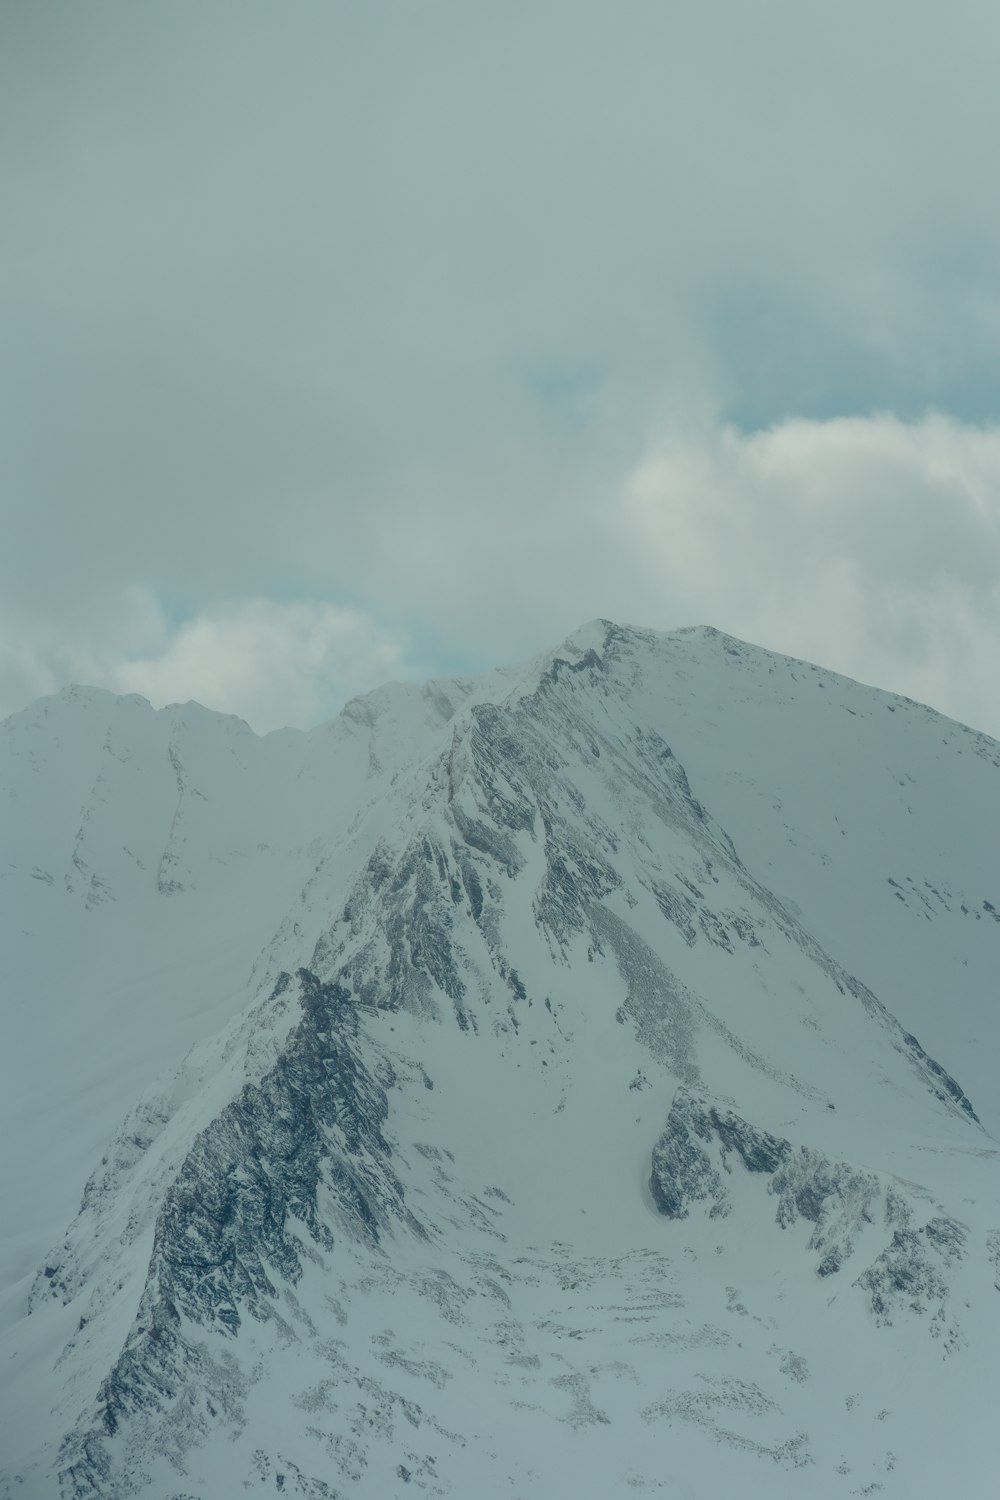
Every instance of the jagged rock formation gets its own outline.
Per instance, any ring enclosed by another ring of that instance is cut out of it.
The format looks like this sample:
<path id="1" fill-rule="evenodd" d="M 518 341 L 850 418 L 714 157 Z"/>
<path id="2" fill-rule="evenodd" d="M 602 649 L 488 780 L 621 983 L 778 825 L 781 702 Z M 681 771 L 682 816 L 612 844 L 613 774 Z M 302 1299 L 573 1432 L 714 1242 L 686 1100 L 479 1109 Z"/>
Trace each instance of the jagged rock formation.
<path id="1" fill-rule="evenodd" d="M 891 1309 L 905 1306 L 922 1313 L 930 1301 L 944 1305 L 950 1291 L 944 1268 L 964 1257 L 967 1229 L 955 1220 L 937 1214 L 915 1229 L 911 1227 L 916 1207 L 903 1186 L 829 1158 L 805 1145 L 794 1149 L 790 1142 L 755 1128 L 732 1111 L 695 1098 L 682 1089 L 674 1099 L 664 1131 L 653 1150 L 650 1190 L 659 1211 L 673 1219 L 687 1218 L 692 1204 L 708 1202 L 710 1217 L 727 1216 L 733 1207 L 724 1182 L 738 1162 L 746 1172 L 762 1175 L 776 1201 L 775 1222 L 783 1231 L 801 1220 L 813 1225 L 806 1249 L 818 1253 L 815 1272 L 822 1279 L 839 1273 L 853 1258 L 856 1240 L 868 1226 L 882 1226 L 889 1239 L 875 1260 L 857 1276 L 855 1284 L 870 1293 L 871 1308 L 879 1323 L 892 1323 Z"/>

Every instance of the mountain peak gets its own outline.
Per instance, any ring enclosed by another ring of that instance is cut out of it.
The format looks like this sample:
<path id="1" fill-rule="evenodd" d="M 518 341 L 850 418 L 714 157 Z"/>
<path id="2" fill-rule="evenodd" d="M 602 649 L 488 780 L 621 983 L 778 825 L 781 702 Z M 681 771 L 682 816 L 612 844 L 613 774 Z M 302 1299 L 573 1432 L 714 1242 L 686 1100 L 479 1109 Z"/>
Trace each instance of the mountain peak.
<path id="1" fill-rule="evenodd" d="M 9 735 L 0 780 L 14 833 L 0 908 L 18 1032 L 0 1080 L 8 1233 L 0 1246 L 8 1287 L 1 1439 L 11 1488 L 72 1499 L 280 1492 L 377 1500 L 409 1484 L 440 1495 L 614 1493 L 661 1484 L 784 1494 L 842 1495 L 846 1470 L 858 1491 L 905 1497 L 946 1483 L 956 1457 L 992 1473 L 988 1375 L 996 1356 L 1000 1240 L 993 988 L 1000 928 L 995 855 L 999 749 L 919 707 L 703 627 L 662 634 L 595 620 L 529 663 L 476 677 L 379 688 L 312 734 L 258 737 L 194 704 L 118 715 L 113 696 L 70 698 L 73 715 L 39 714 L 28 745 Z M 942 1400 L 955 1453 L 941 1454 Z"/>

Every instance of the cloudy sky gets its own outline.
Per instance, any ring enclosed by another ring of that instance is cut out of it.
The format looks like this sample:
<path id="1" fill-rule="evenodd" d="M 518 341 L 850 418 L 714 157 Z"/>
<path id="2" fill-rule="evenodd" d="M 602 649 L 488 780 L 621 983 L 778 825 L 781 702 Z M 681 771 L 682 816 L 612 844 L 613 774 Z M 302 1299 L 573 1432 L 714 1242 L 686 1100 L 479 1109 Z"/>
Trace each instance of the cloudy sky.
<path id="1" fill-rule="evenodd" d="M 7 1 L 0 14 L 0 715 L 72 679 L 241 713 L 259 730 L 329 718 L 348 696 L 390 678 L 476 669 L 541 651 L 596 614 L 665 629 L 702 622 L 911 695 L 1000 736 L 1000 89 L 1000 8 L 990 0 L 846 0 L 825 7 L 794 0 L 277 0 Z"/>

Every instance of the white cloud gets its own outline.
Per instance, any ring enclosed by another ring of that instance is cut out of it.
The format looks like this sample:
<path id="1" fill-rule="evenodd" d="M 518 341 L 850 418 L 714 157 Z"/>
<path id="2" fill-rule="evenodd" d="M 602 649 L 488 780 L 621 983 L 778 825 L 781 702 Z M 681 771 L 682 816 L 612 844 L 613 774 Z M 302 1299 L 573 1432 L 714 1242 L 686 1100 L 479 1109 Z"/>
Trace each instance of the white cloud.
<path id="1" fill-rule="evenodd" d="M 50 694 L 70 682 L 118 688 L 118 667 L 124 658 L 152 653 L 162 648 L 168 632 L 166 617 L 156 597 L 147 589 L 129 585 L 118 590 L 108 590 L 75 612 L 75 618 L 68 622 L 61 612 L 19 605 L 6 596 L 0 609 L 0 715 L 15 710 L 32 698 Z"/>
<path id="2" fill-rule="evenodd" d="M 750 435 L 725 426 L 665 435 L 632 474 L 621 506 L 622 528 L 633 556 L 637 602 L 660 596 L 675 611 L 929 702 L 953 715 L 1000 734 L 995 664 L 1000 658 L 1000 427 L 973 427 L 935 414 L 910 424 L 885 415 L 823 422 L 790 421 Z"/>
<path id="3" fill-rule="evenodd" d="M 138 691 L 156 703 L 194 698 L 217 710 L 240 714 L 260 733 L 288 724 L 307 728 L 329 716 L 348 698 L 386 680 L 411 675 L 401 637 L 378 627 L 361 612 L 327 603 L 279 603 L 258 599 L 236 602 L 198 616 L 171 635 L 159 654 L 118 664 L 115 677 L 123 690 Z"/>
<path id="4" fill-rule="evenodd" d="M 231 598 L 174 624 L 148 589 L 128 588 L 69 628 L 22 614 L 0 633 L 0 696 L 6 709 L 73 679 L 144 694 L 157 703 L 192 697 L 245 718 L 259 731 L 287 723 L 308 727 L 333 714 L 347 697 L 395 677 L 425 676 L 432 666 L 416 657 L 413 640 L 439 642 L 432 669 L 440 671 L 443 653 L 461 671 L 518 659 L 554 644 L 582 621 L 598 614 L 664 629 L 701 622 L 906 694 L 1000 736 L 996 664 L 1000 657 L 1000 427 L 981 427 L 933 414 L 910 424 L 889 415 L 818 422 L 794 420 L 748 434 L 700 415 L 661 427 L 639 458 L 614 470 L 609 455 L 570 493 L 567 470 L 549 496 L 504 489 L 504 472 L 467 475 L 480 507 L 464 518 L 452 491 L 394 511 L 391 525 L 341 540 L 341 566 L 369 580 L 363 609 L 326 601 L 279 603 L 262 598 Z M 383 623 L 406 619 L 407 632 Z"/>
<path id="5" fill-rule="evenodd" d="M 71 679 L 148 697 L 156 706 L 192 698 L 215 710 L 240 715 L 261 733 L 286 725 L 309 727 L 333 715 L 347 698 L 392 678 L 413 676 L 402 635 L 380 628 L 361 612 L 328 603 L 278 603 L 262 599 L 230 601 L 172 629 L 156 599 L 145 590 L 131 589 L 122 597 L 113 616 L 99 623 L 88 638 L 40 640 L 33 634 L 30 645 L 0 638 L 0 681 L 23 684 L 29 697 L 51 692 Z"/>
<path id="6" fill-rule="evenodd" d="M 439 671 L 525 656 L 597 612 L 665 627 L 702 620 L 917 694 L 996 730 L 996 433 L 971 421 L 1000 411 L 1000 197 L 991 191 L 1000 102 L 994 78 L 1000 10 L 969 0 L 810 7 L 788 0 L 681 7 L 643 0 L 542 1 L 529 7 L 307 5 L 293 27 L 279 8 L 222 0 L 210 7 L 61 7 L 37 0 L 21 11 L 0 54 L 0 162 L 9 204 L 0 310 L 6 333 L 0 393 L 0 704 L 12 708 L 72 677 L 215 701 L 263 722 L 324 716 L 348 690 L 413 663 L 390 626 L 400 621 Z M 788 419 L 887 409 L 901 418 Z M 185 601 L 186 625 L 165 616 L 157 601 Z M 914 416 L 934 406 L 969 420 Z"/>

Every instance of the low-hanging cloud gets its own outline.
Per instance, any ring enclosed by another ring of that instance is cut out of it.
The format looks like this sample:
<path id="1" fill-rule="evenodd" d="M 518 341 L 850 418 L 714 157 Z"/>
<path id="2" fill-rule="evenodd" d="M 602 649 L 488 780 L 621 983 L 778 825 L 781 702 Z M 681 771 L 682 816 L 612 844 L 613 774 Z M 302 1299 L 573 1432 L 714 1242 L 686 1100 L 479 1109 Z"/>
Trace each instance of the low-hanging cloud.
<path id="1" fill-rule="evenodd" d="M 623 529 L 631 538 L 640 599 L 662 589 L 675 609 L 694 610 L 719 627 L 929 702 L 956 716 L 1000 734 L 993 666 L 1000 651 L 1000 428 L 972 426 L 934 414 L 912 424 L 884 415 L 826 421 L 791 421 L 749 435 L 728 427 L 665 435 L 635 470 L 623 502 Z"/>
<path id="2" fill-rule="evenodd" d="M 569 496 L 558 492 L 522 524 L 496 524 L 485 543 L 482 524 L 460 525 L 450 496 L 398 514 L 380 542 L 367 536 L 346 551 L 345 566 L 361 559 L 377 583 L 360 606 L 235 598 L 173 623 L 147 588 L 131 588 L 87 631 L 60 636 L 24 629 L 35 645 L 18 655 L 11 627 L 0 653 L 0 684 L 15 701 L 77 676 L 162 702 L 192 696 L 247 718 L 259 731 L 287 723 L 307 727 L 332 714 L 347 697 L 385 680 L 427 672 L 426 640 L 448 640 L 448 621 L 462 620 L 461 639 L 452 639 L 450 665 L 469 670 L 545 648 L 596 613 L 664 629 L 700 622 L 931 703 L 958 718 L 1000 735 L 1000 712 L 993 688 L 1000 647 L 1000 427 L 976 426 L 933 414 L 910 424 L 890 415 L 823 421 L 791 420 L 754 433 L 704 418 L 664 426 L 632 463 Z"/>
<path id="3" fill-rule="evenodd" d="M 472 669 L 539 650 L 599 612 L 664 628 L 703 620 L 903 690 L 995 729 L 996 540 L 1000 199 L 993 191 L 1000 11 L 970 0 L 805 7 L 797 0 L 669 6 L 658 0 L 541 0 L 529 7 L 303 1 L 291 10 L 254 0 L 145 6 L 32 2 L 6 14 L 0 60 L 0 159 L 6 208 L 0 275 L 0 712 L 74 678 L 236 708 L 258 726 L 325 717 L 352 691 L 388 675 Z"/>
<path id="4" fill-rule="evenodd" d="M 378 682 L 409 674 L 400 639 L 355 609 L 309 602 L 282 603 L 254 598 L 229 604 L 199 615 L 169 635 L 159 654 L 117 663 L 114 674 L 122 687 L 163 703 L 193 697 L 218 710 L 244 716 L 260 733 L 286 725 L 310 727 L 329 715 L 331 707 Z"/>
<path id="5" fill-rule="evenodd" d="M 260 599 L 232 600 L 171 626 L 158 600 L 143 588 L 126 589 L 111 617 L 102 621 L 89 637 L 32 639 L 17 652 L 11 637 L 0 634 L 0 685 L 30 697 L 51 693 L 69 679 L 93 683 L 121 692 L 137 692 L 158 706 L 193 698 L 218 711 L 237 714 L 261 734 L 283 726 L 312 727 L 350 697 L 382 681 L 414 675 L 399 635 L 378 626 L 361 611 L 328 603 L 302 602 L 283 603 Z"/>

